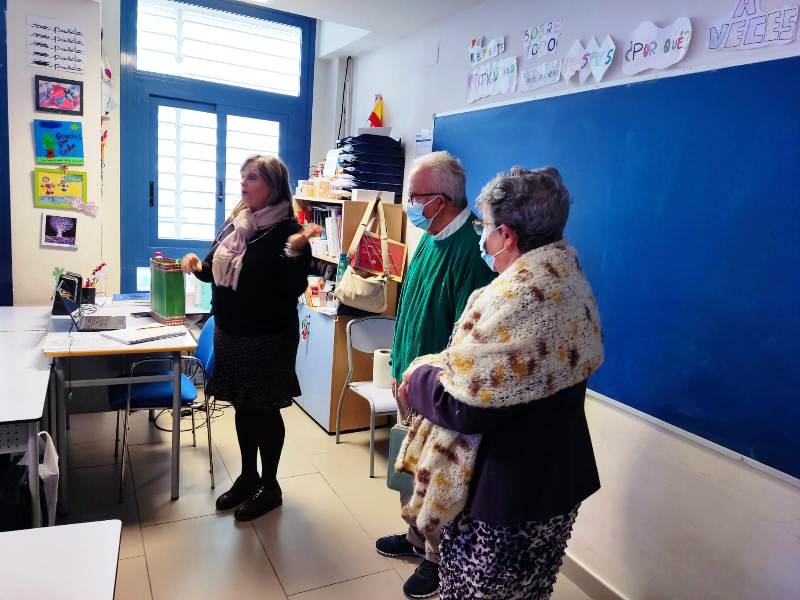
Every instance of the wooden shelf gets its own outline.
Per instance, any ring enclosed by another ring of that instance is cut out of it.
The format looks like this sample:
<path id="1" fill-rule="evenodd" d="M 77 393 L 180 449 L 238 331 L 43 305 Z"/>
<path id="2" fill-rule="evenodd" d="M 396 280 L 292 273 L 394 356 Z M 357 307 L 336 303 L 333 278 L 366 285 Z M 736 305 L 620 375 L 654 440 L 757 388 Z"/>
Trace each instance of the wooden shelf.
<path id="1" fill-rule="evenodd" d="M 327 198 L 312 197 L 301 195 L 295 195 L 294 198 L 296 200 L 308 202 L 316 202 L 330 204 L 341 205 L 345 202 L 350 200 Z"/>
<path id="2" fill-rule="evenodd" d="M 321 260 L 338 265 L 338 259 L 339 258 L 328 255 L 324 255 L 315 253 L 312 252 L 312 256 L 316 259 Z"/>

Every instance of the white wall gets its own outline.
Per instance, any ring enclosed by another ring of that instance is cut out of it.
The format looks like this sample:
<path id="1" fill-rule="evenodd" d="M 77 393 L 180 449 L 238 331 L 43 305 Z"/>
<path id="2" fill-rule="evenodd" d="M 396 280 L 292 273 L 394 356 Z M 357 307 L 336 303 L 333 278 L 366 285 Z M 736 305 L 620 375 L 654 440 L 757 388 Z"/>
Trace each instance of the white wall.
<path id="1" fill-rule="evenodd" d="M 119 293 L 120 287 L 120 176 L 120 114 L 118 105 L 107 120 L 103 121 L 103 126 L 108 132 L 104 155 L 104 161 L 102 199 L 102 246 L 103 260 L 109 264 L 105 290 L 107 294 Z M 113 81 L 117 102 L 121 101 L 120 38 L 120 0 L 101 0 L 103 36 L 102 48 L 113 74 Z"/>
<path id="2" fill-rule="evenodd" d="M 571 557 L 622 595 L 631 598 L 695 599 L 700 598 L 797 598 L 800 594 L 800 488 L 773 478 L 599 400 L 590 397 L 587 411 L 604 488 L 584 503 L 568 552 Z M 603 81 L 613 85 L 625 82 L 621 65 L 625 38 L 641 21 L 651 20 L 661 27 L 684 15 L 692 19 L 695 35 L 685 59 L 668 71 L 643 73 L 634 81 L 800 54 L 800 42 L 758 50 L 710 52 L 706 49 L 708 23 L 731 12 L 736 0 L 671 0 L 620 0 L 600 3 L 589 0 L 556 1 L 494 0 L 457 14 L 405 40 L 357 58 L 355 74 L 353 128 L 368 116 L 376 93 L 383 94 L 385 123 L 393 127 L 393 135 L 412 143 L 416 130 L 431 127 L 433 113 L 466 108 L 467 45 L 472 35 L 506 36 L 506 56 L 522 55 L 521 32 L 528 25 L 561 17 L 563 21 L 560 57 L 578 37 L 585 44 L 593 34 L 600 41 L 611 33 L 620 53 Z M 563 82 L 533 93 L 494 97 L 477 103 L 484 104 L 515 98 L 534 98 L 577 89 L 590 94 L 594 84 L 579 86 Z M 763 8 L 772 9 L 787 4 L 782 0 L 762 0 Z M 420 234 L 410 225 L 408 239 L 413 247 Z M 406 144 L 408 162 L 413 156 L 413 143 Z M 439 47 L 439 62 L 433 65 L 437 43 Z M 543 60 L 518 63 L 523 67 Z"/>
<path id="3" fill-rule="evenodd" d="M 100 4 L 90 0 L 13 0 L 8 3 L 7 14 L 9 149 L 13 272 L 13 291 L 15 304 L 47 304 L 55 282 L 51 274 L 57 265 L 85 276 L 104 259 L 101 235 L 105 208 L 100 196 Z M 77 250 L 65 250 L 40 246 L 41 216 L 45 210 L 33 207 L 33 171 L 35 164 L 32 123 L 33 119 L 80 120 L 83 124 L 85 166 L 73 168 L 88 173 L 88 197 L 100 206 L 97 216 L 89 216 L 76 211 L 62 211 L 78 218 Z M 50 70 L 37 69 L 28 65 L 27 48 L 27 19 L 28 15 L 48 17 L 78 24 L 86 34 L 85 73 L 74 76 Z M 34 112 L 34 74 L 84 80 L 84 117 L 75 118 Z"/>

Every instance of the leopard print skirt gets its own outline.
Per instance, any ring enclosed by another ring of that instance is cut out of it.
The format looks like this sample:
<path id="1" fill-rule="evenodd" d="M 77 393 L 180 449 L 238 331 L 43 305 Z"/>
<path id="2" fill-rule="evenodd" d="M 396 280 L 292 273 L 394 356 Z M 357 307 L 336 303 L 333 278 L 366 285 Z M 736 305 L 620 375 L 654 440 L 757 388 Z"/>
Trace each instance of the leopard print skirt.
<path id="1" fill-rule="evenodd" d="M 495 600 L 547 600 L 552 592 L 578 511 L 579 504 L 571 512 L 554 517 L 545 522 L 527 522 L 505 527 L 496 527 L 463 514 L 442 530 L 441 550 L 440 580 L 442 600 L 490 599 Z"/>

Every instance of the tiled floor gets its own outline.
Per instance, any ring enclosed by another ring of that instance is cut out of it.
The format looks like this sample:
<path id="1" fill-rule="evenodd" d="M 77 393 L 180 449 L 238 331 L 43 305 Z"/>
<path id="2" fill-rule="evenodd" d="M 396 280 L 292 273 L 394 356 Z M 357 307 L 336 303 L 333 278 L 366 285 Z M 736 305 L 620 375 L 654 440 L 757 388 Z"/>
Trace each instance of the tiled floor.
<path id="1" fill-rule="evenodd" d="M 296 406 L 283 411 L 287 434 L 278 475 L 283 491 L 284 505 L 252 523 L 238 524 L 230 513 L 216 514 L 214 504 L 216 496 L 227 489 L 238 474 L 240 461 L 231 408 L 212 422 L 216 490 L 210 490 L 206 430 L 198 429 L 198 447 L 191 447 L 191 433 L 182 433 L 180 500 L 169 500 L 170 434 L 156 430 L 142 412 L 132 416 L 130 467 L 123 504 L 117 504 L 117 470 L 113 455 L 115 417 L 113 413 L 74 415 L 71 422 L 70 445 L 72 507 L 66 522 L 121 518 L 123 526 L 116 595 L 117 600 L 241 599 L 342 600 L 403 600 L 402 584 L 418 561 L 385 559 L 374 552 L 375 537 L 404 530 L 396 493 L 385 487 L 385 479 L 368 477 L 369 439 L 367 431 L 344 435 L 339 446 Z M 562 576 L 552 597 L 556 600 L 587 600 L 587 596 Z M 385 474 L 388 431 L 379 431 L 375 473 Z"/>

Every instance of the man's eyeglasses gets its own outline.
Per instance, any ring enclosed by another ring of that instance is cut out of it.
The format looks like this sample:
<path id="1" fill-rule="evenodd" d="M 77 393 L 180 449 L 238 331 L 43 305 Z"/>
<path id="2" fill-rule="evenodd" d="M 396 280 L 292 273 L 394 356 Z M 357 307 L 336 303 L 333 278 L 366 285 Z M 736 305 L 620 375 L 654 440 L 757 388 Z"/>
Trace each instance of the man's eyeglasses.
<path id="1" fill-rule="evenodd" d="M 496 228 L 496 223 L 485 222 L 481 220 L 475 219 L 477 220 L 473 220 L 473 226 L 475 231 L 479 236 L 483 235 L 485 229 L 490 228 Z"/>
<path id="2" fill-rule="evenodd" d="M 440 196 L 452 203 L 452 199 L 446 194 L 437 192 L 431 193 L 424 193 L 408 194 L 408 204 L 427 204 L 428 201 L 424 200 L 426 198 Z"/>

